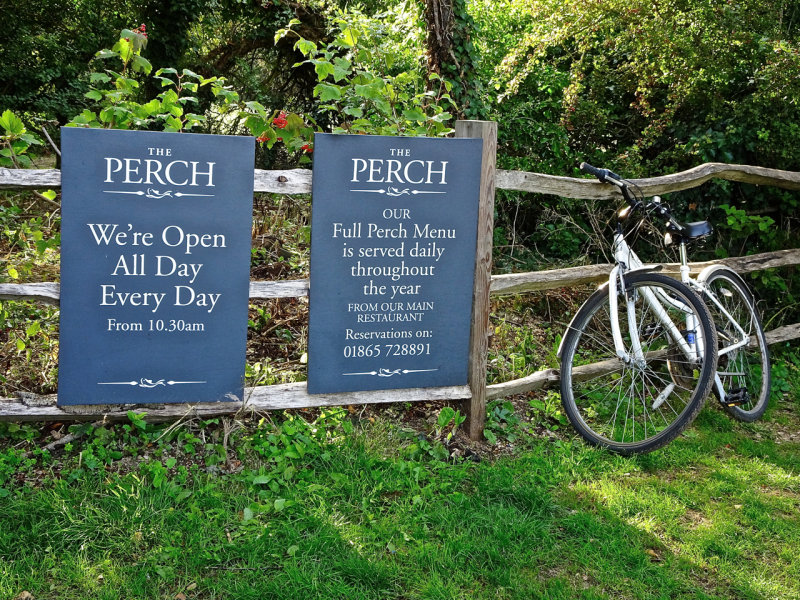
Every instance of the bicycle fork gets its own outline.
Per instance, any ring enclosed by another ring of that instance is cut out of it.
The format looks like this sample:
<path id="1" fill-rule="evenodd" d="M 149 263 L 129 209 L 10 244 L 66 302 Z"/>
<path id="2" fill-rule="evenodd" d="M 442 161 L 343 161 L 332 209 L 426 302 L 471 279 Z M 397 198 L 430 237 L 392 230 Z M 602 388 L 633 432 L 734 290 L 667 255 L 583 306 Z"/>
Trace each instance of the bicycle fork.
<path id="1" fill-rule="evenodd" d="M 635 305 L 636 299 L 634 293 L 625 290 L 624 275 L 619 264 L 611 270 L 608 289 L 611 326 L 616 355 L 626 364 L 632 364 L 640 369 L 646 367 L 646 357 L 641 343 L 640 330 L 642 324 L 637 322 Z M 665 297 L 669 304 L 685 313 L 687 330 L 687 338 L 685 338 L 668 314 L 662 303 L 662 299 L 649 287 L 643 287 L 637 290 L 657 320 L 665 329 L 671 338 L 690 362 L 697 363 L 702 353 L 702 336 L 696 336 L 697 325 L 691 310 L 684 307 L 670 298 Z M 631 352 L 628 351 L 623 340 L 619 321 L 618 306 L 619 291 L 618 282 L 625 291 L 626 314 Z M 659 296 L 666 296 L 659 289 Z"/>

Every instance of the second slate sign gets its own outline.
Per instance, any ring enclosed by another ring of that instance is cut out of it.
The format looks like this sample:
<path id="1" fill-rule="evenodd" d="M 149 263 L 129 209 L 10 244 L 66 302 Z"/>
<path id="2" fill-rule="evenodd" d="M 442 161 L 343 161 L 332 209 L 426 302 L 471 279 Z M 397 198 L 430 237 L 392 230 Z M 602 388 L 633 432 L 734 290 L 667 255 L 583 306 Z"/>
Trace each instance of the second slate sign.
<path id="1" fill-rule="evenodd" d="M 308 393 L 464 385 L 467 375 L 481 161 L 482 140 L 384 137 L 317 134 L 315 141 L 313 190 Z"/>

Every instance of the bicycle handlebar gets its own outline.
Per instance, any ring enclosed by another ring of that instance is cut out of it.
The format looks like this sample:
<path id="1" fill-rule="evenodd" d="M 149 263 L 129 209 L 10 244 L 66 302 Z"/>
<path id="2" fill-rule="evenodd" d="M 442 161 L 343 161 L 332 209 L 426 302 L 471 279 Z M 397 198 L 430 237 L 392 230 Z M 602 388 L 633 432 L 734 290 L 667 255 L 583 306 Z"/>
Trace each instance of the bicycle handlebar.
<path id="1" fill-rule="evenodd" d="M 622 177 L 607 169 L 603 169 L 597 168 L 585 162 L 582 162 L 579 167 L 581 171 L 588 173 L 598 178 L 600 182 L 604 183 L 609 182 L 621 187 L 622 181 Z"/>
<path id="2" fill-rule="evenodd" d="M 683 229 L 683 225 L 676 220 L 671 214 L 671 210 L 669 206 L 657 200 L 652 202 L 646 203 L 636 198 L 629 188 L 628 184 L 623 178 L 612 171 L 595 167 L 583 161 L 579 167 L 581 171 L 593 175 L 602 183 L 610 183 L 619 187 L 622 195 L 634 211 L 642 209 L 647 214 L 656 216 L 676 230 L 679 231 Z"/>

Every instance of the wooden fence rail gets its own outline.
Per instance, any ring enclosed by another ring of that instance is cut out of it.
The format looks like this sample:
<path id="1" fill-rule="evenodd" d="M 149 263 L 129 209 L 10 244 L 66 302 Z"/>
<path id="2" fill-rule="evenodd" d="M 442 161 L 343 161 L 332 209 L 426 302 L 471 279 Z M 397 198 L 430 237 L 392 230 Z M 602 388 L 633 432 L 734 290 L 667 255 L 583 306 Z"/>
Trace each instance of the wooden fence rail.
<path id="1" fill-rule="evenodd" d="M 40 396 L 24 393 L 15 398 L 0 398 L 0 421 L 92 420 L 121 421 L 127 419 L 127 409 L 146 410 L 148 420 L 170 420 L 197 415 L 204 417 L 252 411 L 318 406 L 429 400 L 454 400 L 475 399 L 475 389 L 467 386 L 318 395 L 307 395 L 304 382 L 246 388 L 244 402 L 173 405 L 56 407 L 56 395 Z M 742 165 L 708 163 L 685 172 L 654 178 L 631 180 L 648 196 L 690 189 L 714 178 L 800 191 L 800 173 Z M 496 170 L 495 188 L 587 199 L 610 199 L 620 197 L 617 188 L 597 181 L 514 171 Z M 600 282 L 607 278 L 612 265 L 592 265 L 583 267 L 491 276 L 490 293 L 496 296 L 523 293 Z M 307 194 L 311 192 L 312 172 L 307 170 L 296 169 L 280 171 L 254 170 L 254 191 L 283 194 Z M 800 248 L 776 252 L 691 264 L 694 274 L 709 264 L 723 262 L 741 273 L 800 264 Z M 485 414 L 485 401 L 556 385 L 560 379 L 556 369 L 546 369 L 517 380 L 486 386 L 478 403 Z M 46 189 L 60 187 L 60 172 L 56 170 L 12 170 L 0 168 L 0 189 Z M 53 304 L 59 303 L 59 284 L 50 282 L 18 284 L 0 284 L 0 299 L 28 300 Z M 286 298 L 308 296 L 309 279 L 270 281 L 250 281 L 250 298 Z M 800 323 L 776 329 L 767 333 L 768 344 L 800 338 Z M 481 432 L 483 419 L 482 415 L 475 419 L 470 433 Z M 667 264 L 663 272 L 678 277 L 677 264 Z M 473 401 L 472 412 L 480 410 Z"/>

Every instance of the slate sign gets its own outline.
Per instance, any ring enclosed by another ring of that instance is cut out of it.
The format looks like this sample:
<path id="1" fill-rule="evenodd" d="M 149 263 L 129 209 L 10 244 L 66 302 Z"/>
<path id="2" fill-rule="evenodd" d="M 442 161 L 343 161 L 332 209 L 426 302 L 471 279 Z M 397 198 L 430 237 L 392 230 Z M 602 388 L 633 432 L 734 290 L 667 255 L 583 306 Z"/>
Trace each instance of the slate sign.
<path id="1" fill-rule="evenodd" d="M 468 356 L 475 258 L 482 141 L 475 139 L 448 139 L 319 134 L 315 137 L 312 218 L 308 393 L 330 393 L 351 391 L 459 385 L 467 383 Z"/>
<path id="2" fill-rule="evenodd" d="M 62 128 L 62 226 L 60 343 L 58 401 L 59 405 L 89 404 L 206 402 L 242 400 L 247 322 L 253 186 L 254 139 L 246 137 L 68 128 Z"/>

